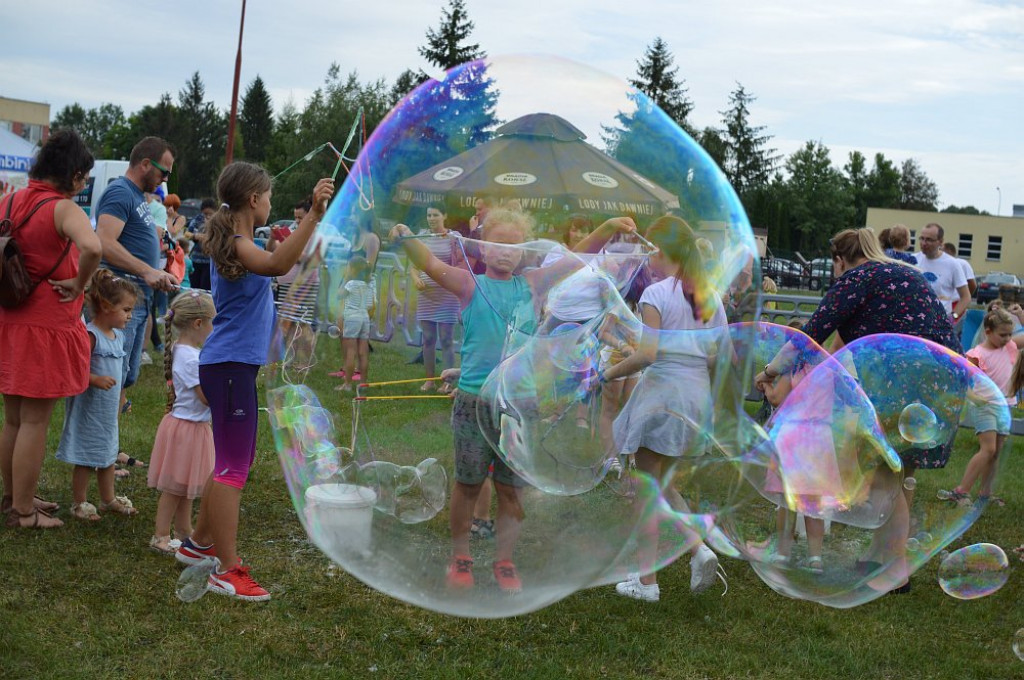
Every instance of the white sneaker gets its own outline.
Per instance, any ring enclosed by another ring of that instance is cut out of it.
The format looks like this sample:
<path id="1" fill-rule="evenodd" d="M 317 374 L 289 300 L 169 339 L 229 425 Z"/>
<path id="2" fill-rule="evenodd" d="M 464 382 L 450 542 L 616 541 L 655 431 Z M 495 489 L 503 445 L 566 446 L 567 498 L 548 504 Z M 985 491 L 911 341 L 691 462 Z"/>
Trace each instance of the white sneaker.
<path id="1" fill-rule="evenodd" d="M 701 545 L 696 554 L 690 560 L 691 576 L 690 588 L 692 593 L 701 593 L 715 584 L 719 562 L 717 555 L 705 545 Z"/>
<path id="2" fill-rule="evenodd" d="M 621 582 L 616 585 L 616 592 L 621 595 L 643 601 L 656 602 L 660 600 L 660 589 L 657 583 L 646 585 L 642 583 L 638 579 Z"/>
<path id="3" fill-rule="evenodd" d="M 141 355 L 140 361 L 140 365 L 153 365 L 153 360 L 149 353 L 144 350 Z"/>

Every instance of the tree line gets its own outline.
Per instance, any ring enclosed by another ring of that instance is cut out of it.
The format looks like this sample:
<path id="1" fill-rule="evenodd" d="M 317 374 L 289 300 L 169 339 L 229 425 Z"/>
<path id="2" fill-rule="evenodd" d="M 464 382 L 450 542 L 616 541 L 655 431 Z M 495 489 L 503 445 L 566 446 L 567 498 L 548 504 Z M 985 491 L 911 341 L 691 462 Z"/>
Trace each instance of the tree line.
<path id="1" fill-rule="evenodd" d="M 694 139 L 721 168 L 738 195 L 753 226 L 767 228 L 771 247 L 812 253 L 824 251 L 829 236 L 844 227 L 864 225 L 868 207 L 936 211 L 939 192 L 915 158 L 898 164 L 878 152 L 871 160 L 858 151 L 851 152 L 842 168 L 833 165 L 826 144 L 814 139 L 784 159 L 771 145 L 773 136 L 755 122 L 751 111 L 758 98 L 737 82 L 718 125 L 697 129 L 690 119 L 695 107 L 666 42 L 658 36 L 646 49 L 630 82 L 635 89 L 636 113 L 621 113 L 602 135 L 608 153 L 627 165 L 635 156 L 656 151 L 652 103 Z M 353 157 L 364 134 L 368 136 L 399 101 L 429 79 L 422 69 L 407 69 L 392 84 L 383 79 L 363 81 L 355 71 L 343 76 L 337 63 L 330 65 L 323 81 L 301 108 L 287 101 L 277 115 L 265 83 L 258 74 L 247 86 L 240 101 L 234 157 L 263 164 L 274 176 L 315 148 L 356 126 L 356 145 L 347 153 Z M 112 102 L 87 110 L 77 103 L 66 106 L 55 116 L 50 127 L 77 129 L 98 159 L 127 159 L 133 144 L 144 135 L 158 135 L 172 142 L 178 155 L 168 187 L 184 198 L 212 195 L 227 141 L 228 113 L 207 100 L 200 72 L 195 72 L 173 100 L 171 93 L 129 115 Z M 417 153 L 422 169 L 489 138 L 499 123 L 493 111 L 497 95 L 484 67 L 477 65 L 416 92 L 419 106 L 434 116 L 464 116 L 459 128 L 468 131 L 459 139 L 448 139 L 439 130 L 431 145 L 410 140 L 410 148 L 394 152 Z M 461 0 L 449 0 L 436 27 L 429 28 L 419 54 L 432 66 L 445 70 L 486 57 L 486 52 L 470 40 L 474 26 Z M 275 217 L 290 215 L 290 206 L 304 196 L 317 177 L 331 174 L 336 158 L 322 153 L 295 167 L 275 181 Z M 696 206 L 701 199 L 683 184 L 685 165 L 695 160 L 665 157 L 658 177 L 651 177 Z M 948 206 L 944 211 L 986 215 L 972 206 Z M 456 88 L 459 107 L 444 108 Z M 396 178 L 377 178 L 384 187 Z"/>

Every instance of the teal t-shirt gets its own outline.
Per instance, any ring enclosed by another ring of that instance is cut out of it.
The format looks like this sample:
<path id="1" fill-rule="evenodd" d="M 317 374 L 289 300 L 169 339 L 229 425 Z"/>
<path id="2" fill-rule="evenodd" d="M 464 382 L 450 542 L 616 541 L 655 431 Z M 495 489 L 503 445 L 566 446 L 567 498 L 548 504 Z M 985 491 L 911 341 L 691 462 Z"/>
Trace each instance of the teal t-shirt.
<path id="1" fill-rule="evenodd" d="M 461 373 L 458 389 L 471 394 L 478 394 L 486 378 L 502 359 L 506 336 L 510 324 L 522 331 L 532 333 L 536 325 L 531 289 L 524 276 L 515 276 L 508 280 L 498 280 L 489 278 L 484 275 L 475 275 L 476 289 L 469 304 L 463 309 L 461 315 L 464 331 L 461 349 Z"/>

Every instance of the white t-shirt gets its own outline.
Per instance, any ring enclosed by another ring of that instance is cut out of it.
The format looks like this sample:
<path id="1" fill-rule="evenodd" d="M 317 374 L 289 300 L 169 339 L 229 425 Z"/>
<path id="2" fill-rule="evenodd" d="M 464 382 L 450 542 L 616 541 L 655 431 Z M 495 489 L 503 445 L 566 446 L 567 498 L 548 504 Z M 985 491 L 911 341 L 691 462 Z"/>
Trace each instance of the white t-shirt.
<path id="1" fill-rule="evenodd" d="M 199 386 L 199 365 L 200 349 L 182 344 L 175 344 L 173 349 L 172 366 L 172 379 L 175 395 L 175 401 L 171 412 L 171 416 L 184 420 L 199 422 L 206 422 L 211 420 L 211 415 L 209 407 L 200 401 L 195 388 Z"/>
<path id="2" fill-rule="evenodd" d="M 642 294 L 639 305 L 642 313 L 643 305 L 648 305 L 658 310 L 661 317 L 661 329 L 665 331 L 686 330 L 697 330 L 720 328 L 722 332 L 674 334 L 670 333 L 662 334 L 659 338 L 658 354 L 660 359 L 666 354 L 683 354 L 705 358 L 724 339 L 727 322 L 725 310 L 719 297 L 715 294 L 711 303 L 716 307 L 710 320 L 706 322 L 694 318 L 692 307 L 684 296 L 681 283 L 674 277 L 669 277 L 647 287 Z"/>
<path id="3" fill-rule="evenodd" d="M 967 260 L 958 258 L 954 258 L 961 268 L 963 272 L 965 278 L 965 282 L 976 279 L 976 277 L 972 267 Z"/>
<path id="4" fill-rule="evenodd" d="M 957 260 L 944 252 L 934 259 L 930 259 L 923 252 L 919 252 L 914 254 L 918 267 L 943 305 L 947 314 L 951 314 L 955 303 L 959 301 L 960 296 L 957 289 L 968 285 L 963 271 Z"/>

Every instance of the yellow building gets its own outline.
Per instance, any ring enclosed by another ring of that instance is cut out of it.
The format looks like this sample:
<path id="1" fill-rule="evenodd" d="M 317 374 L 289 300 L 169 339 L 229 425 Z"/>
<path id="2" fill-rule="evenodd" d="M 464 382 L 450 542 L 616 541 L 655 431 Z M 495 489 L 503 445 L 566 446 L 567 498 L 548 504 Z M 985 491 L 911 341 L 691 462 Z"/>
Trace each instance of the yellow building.
<path id="1" fill-rule="evenodd" d="M 874 229 L 876 233 L 895 224 L 904 224 L 911 232 L 911 250 L 917 250 L 916 237 L 925 226 L 931 223 L 939 224 L 943 228 L 945 242 L 952 243 L 957 247 L 957 255 L 970 263 L 977 276 L 992 272 L 1005 272 L 1024 277 L 1024 219 L 1017 217 L 984 216 L 890 209 L 868 208 L 867 225 Z"/>
<path id="2" fill-rule="evenodd" d="M 4 128 L 34 144 L 40 144 L 45 141 L 49 135 L 50 115 L 50 104 L 9 98 L 0 96 L 0 128 Z"/>

